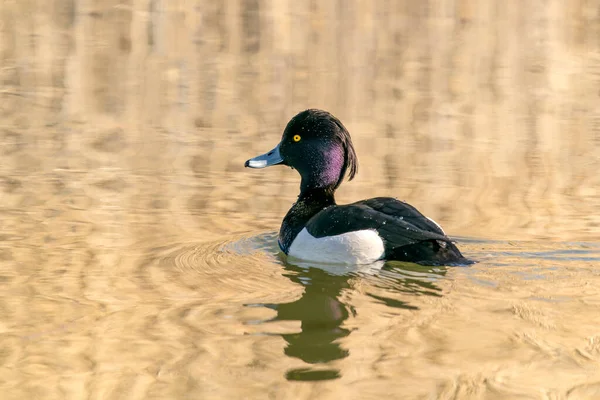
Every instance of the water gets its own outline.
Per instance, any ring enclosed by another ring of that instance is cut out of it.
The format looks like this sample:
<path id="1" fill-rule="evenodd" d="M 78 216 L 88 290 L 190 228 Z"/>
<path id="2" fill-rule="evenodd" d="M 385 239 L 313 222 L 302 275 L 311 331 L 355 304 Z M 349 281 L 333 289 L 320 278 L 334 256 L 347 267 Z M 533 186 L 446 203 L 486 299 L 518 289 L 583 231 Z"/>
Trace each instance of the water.
<path id="1" fill-rule="evenodd" d="M 335 1 L 207 1 L 104 0 L 37 2 L 4 0 L 0 7 L 0 388 L 3 399 L 187 399 L 289 398 L 600 399 L 600 254 L 599 179 L 600 5 L 597 1 Z M 360 165 L 356 180 L 343 183 L 336 197 L 341 204 L 375 196 L 394 196 L 407 201 L 441 224 L 476 264 L 466 267 L 425 267 L 392 262 L 350 267 L 320 266 L 288 261 L 279 254 L 274 234 L 298 192 L 297 172 L 278 166 L 259 171 L 243 169 L 244 160 L 273 148 L 290 116 L 307 107 L 325 108 L 341 119 L 353 137 Z"/>

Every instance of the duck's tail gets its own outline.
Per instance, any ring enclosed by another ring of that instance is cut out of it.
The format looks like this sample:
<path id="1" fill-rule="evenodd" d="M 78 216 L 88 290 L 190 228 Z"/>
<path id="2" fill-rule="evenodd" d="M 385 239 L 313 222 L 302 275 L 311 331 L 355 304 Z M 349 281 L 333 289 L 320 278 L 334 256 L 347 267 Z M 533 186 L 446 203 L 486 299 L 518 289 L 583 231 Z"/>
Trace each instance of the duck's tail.
<path id="1" fill-rule="evenodd" d="M 455 244 L 449 241 L 431 239 L 400 247 L 393 249 L 392 254 L 386 254 L 386 259 L 416 263 L 421 265 L 442 266 L 440 265 L 451 266 L 465 266 L 477 262 L 472 260 L 465 258 Z"/>

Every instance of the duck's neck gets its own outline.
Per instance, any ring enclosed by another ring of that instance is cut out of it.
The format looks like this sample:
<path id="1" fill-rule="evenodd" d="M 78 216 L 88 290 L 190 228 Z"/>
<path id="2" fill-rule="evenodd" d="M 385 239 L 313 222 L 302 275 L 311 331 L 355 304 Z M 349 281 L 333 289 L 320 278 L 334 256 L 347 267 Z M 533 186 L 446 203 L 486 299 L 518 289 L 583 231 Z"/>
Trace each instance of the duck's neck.
<path id="1" fill-rule="evenodd" d="M 294 239 L 312 217 L 325 208 L 336 204 L 334 196 L 335 186 L 321 188 L 309 188 L 302 191 L 297 200 L 286 215 L 281 226 L 279 234 L 279 244 L 281 249 L 287 254 Z"/>

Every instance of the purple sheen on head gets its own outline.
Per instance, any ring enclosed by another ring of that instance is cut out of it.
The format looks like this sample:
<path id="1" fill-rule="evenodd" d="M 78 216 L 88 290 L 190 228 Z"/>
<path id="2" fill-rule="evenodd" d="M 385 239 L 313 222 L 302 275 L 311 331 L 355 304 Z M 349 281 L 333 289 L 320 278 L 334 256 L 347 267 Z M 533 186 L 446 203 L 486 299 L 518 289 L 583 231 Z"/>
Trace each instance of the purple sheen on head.
<path id="1" fill-rule="evenodd" d="M 323 152 L 325 153 L 323 171 L 322 176 L 322 180 L 324 184 L 330 185 L 332 184 L 336 186 L 341 177 L 340 178 L 344 164 L 344 158 L 343 149 L 339 146 L 335 146 Z"/>
<path id="2" fill-rule="evenodd" d="M 344 170 L 345 163 L 344 150 L 340 145 L 336 144 L 320 149 L 311 156 L 311 171 L 309 176 L 302 176 L 302 181 L 301 188 L 304 189 L 308 188 L 337 187 L 341 181 Z"/>

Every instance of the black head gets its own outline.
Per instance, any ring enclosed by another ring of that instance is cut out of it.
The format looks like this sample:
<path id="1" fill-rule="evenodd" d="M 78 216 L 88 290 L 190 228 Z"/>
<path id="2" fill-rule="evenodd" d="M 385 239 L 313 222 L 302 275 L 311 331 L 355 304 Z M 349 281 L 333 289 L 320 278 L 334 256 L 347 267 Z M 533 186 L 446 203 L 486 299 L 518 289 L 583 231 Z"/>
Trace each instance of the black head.
<path id="1" fill-rule="evenodd" d="M 358 169 L 357 157 L 348 131 L 339 120 L 329 113 L 321 110 L 309 109 L 298 114 L 292 118 L 285 128 L 281 141 L 273 150 L 265 154 L 246 161 L 245 166 L 253 168 L 262 168 L 272 165 L 283 164 L 298 170 L 302 178 L 301 190 L 316 188 L 338 188 L 347 171 L 349 180 L 353 179 Z"/>

